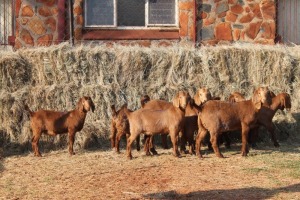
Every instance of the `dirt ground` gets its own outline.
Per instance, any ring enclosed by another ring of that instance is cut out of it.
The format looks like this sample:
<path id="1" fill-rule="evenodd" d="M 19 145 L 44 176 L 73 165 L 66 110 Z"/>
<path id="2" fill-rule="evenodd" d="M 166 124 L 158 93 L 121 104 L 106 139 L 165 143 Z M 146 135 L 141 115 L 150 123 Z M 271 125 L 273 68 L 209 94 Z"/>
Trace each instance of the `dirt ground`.
<path id="1" fill-rule="evenodd" d="M 173 157 L 170 149 L 165 150 L 158 148 L 159 155 L 147 157 L 143 152 L 133 151 L 134 160 L 127 160 L 123 148 L 121 154 L 117 154 L 113 151 L 95 150 L 91 151 L 77 150 L 75 156 L 69 156 L 66 150 L 44 153 L 42 158 L 35 157 L 31 154 L 6 157 L 0 161 L 0 199 L 217 199 L 247 199 L 251 200 L 274 199 L 300 199 L 300 145 L 283 144 L 278 149 L 271 146 L 262 147 L 258 150 L 250 150 L 249 156 L 245 158 L 240 155 L 240 145 L 236 144 L 231 150 L 221 149 L 226 158 L 220 159 L 204 148 L 205 159 L 199 159 L 195 156 L 184 155 L 180 158 Z"/>

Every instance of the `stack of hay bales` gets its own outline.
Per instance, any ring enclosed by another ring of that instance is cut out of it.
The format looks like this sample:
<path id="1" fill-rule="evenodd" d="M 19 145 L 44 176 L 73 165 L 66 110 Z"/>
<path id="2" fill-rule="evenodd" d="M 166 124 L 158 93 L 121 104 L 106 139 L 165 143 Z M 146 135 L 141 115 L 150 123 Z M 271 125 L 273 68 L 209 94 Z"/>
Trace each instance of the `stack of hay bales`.
<path id="1" fill-rule="evenodd" d="M 223 100 L 228 97 L 231 92 L 236 91 L 244 93 L 247 98 L 251 97 L 253 89 L 261 85 L 268 85 L 274 93 L 287 92 L 291 94 L 293 107 L 292 114 L 285 114 L 281 112 L 275 116 L 275 121 L 280 132 L 289 133 L 290 138 L 297 138 L 296 131 L 299 127 L 300 71 L 299 67 L 300 59 L 300 47 L 296 47 L 237 44 L 230 46 L 202 47 L 197 49 L 182 47 L 157 47 L 145 48 L 134 46 L 129 47 L 119 46 L 112 47 L 85 45 L 74 47 L 64 44 L 55 46 L 30 49 L 22 49 L 15 52 L 0 52 L 0 113 L 1 117 L 0 130 L 0 144 L 4 145 L 6 149 L 14 148 L 22 152 L 30 146 L 31 135 L 28 115 L 24 110 L 25 103 L 34 111 L 41 108 L 46 109 L 65 111 L 73 109 L 81 96 L 86 95 L 91 96 L 96 106 L 96 113 L 89 113 L 83 130 L 77 134 L 75 140 L 77 148 L 84 148 L 93 146 L 108 147 L 110 109 L 110 105 L 114 104 L 119 107 L 126 102 L 132 110 L 140 107 L 139 100 L 142 95 L 147 94 L 152 98 L 161 98 L 171 101 L 174 94 L 179 90 L 188 90 L 192 96 L 198 87 L 206 87 L 210 89 L 214 96 L 220 96 Z M 42 136 L 41 148 L 48 149 L 66 147 L 66 135 L 56 137 Z"/>

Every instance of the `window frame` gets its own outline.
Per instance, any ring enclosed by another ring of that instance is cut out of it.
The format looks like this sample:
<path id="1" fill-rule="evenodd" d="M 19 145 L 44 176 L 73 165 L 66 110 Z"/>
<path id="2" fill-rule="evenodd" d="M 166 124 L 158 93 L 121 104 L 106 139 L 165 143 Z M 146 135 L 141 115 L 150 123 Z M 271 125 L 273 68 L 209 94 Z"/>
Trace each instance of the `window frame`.
<path id="1" fill-rule="evenodd" d="M 84 3 L 84 27 L 87 28 L 116 28 L 117 26 L 117 0 L 113 0 L 114 7 L 114 11 L 113 13 L 114 18 L 113 20 L 114 24 L 112 25 L 87 25 L 87 12 L 86 12 L 88 7 L 87 6 L 87 0 L 85 0 Z"/>
<path id="2" fill-rule="evenodd" d="M 149 24 L 149 0 L 145 0 L 145 26 L 118 26 L 117 17 L 118 17 L 117 2 L 119 0 L 113 0 L 114 2 L 114 25 L 87 25 L 87 11 L 86 13 L 87 7 L 87 1 L 84 1 L 84 29 L 108 29 L 127 30 L 137 29 L 141 30 L 158 29 L 174 29 L 179 28 L 179 5 L 178 0 L 174 0 L 175 2 L 175 23 L 173 24 Z"/>

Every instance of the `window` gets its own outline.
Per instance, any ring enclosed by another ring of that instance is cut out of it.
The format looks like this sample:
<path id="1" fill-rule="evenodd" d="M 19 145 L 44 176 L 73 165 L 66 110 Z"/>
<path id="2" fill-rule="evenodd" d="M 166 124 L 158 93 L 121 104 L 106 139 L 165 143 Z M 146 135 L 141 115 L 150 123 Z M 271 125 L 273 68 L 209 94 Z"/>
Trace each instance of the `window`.
<path id="1" fill-rule="evenodd" d="M 13 12 L 13 1 L 9 0 L 1 0 L 0 3 L 0 45 L 8 45 L 9 43 L 9 37 L 11 37 L 14 33 L 14 16 L 12 10 Z"/>
<path id="2" fill-rule="evenodd" d="M 132 28 L 137 27 L 141 28 L 158 27 L 177 27 L 178 22 L 177 11 L 177 0 L 100 0 L 85 0 L 85 27 L 104 27 L 127 28 Z"/>

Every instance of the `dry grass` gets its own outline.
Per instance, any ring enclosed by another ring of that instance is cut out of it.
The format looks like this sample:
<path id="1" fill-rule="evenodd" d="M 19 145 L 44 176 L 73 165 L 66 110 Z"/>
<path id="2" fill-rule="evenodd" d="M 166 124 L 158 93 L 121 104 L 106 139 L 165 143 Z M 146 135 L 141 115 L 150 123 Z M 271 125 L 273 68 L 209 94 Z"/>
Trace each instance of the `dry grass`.
<path id="1" fill-rule="evenodd" d="M 75 142 L 77 147 L 84 148 L 92 146 L 108 146 L 108 142 L 100 143 L 107 140 L 109 133 L 110 105 L 115 104 L 120 107 L 126 101 L 131 109 L 139 108 L 139 97 L 147 93 L 152 98 L 162 98 L 170 100 L 178 90 L 188 90 L 192 95 L 198 87 L 208 87 L 214 95 L 226 99 L 232 91 L 239 91 L 250 97 L 254 88 L 260 85 L 268 85 L 275 93 L 282 92 L 287 92 L 292 95 L 292 114 L 279 113 L 276 117 L 278 132 L 283 139 L 287 139 L 286 132 L 293 141 L 298 138 L 297 130 L 299 130 L 300 68 L 300 46 L 270 46 L 239 44 L 228 46 L 204 47 L 197 49 L 182 47 L 154 47 L 150 48 L 117 46 L 110 48 L 103 46 L 89 45 L 72 48 L 65 44 L 46 48 L 22 49 L 16 52 L 0 51 L 0 79 L 2 83 L 0 87 L 0 114 L 1 118 L 0 129 L 0 143 L 12 151 L 22 152 L 27 150 L 31 136 L 28 115 L 23 112 L 25 102 L 33 110 L 41 109 L 68 110 L 73 109 L 78 99 L 85 94 L 91 96 L 96 106 L 96 112 L 88 114 L 85 127 L 77 136 Z M 59 148 L 66 145 L 66 136 L 53 138 L 44 135 L 42 148 L 49 149 Z"/>
<path id="2" fill-rule="evenodd" d="M 226 157 L 225 159 L 220 159 L 205 149 L 205 158 L 201 160 L 194 156 L 185 155 L 181 158 L 176 158 L 171 155 L 171 149 L 167 150 L 158 149 L 159 156 L 146 157 L 143 152 L 133 151 L 134 160 L 127 161 L 124 151 L 120 154 L 110 151 L 80 151 L 77 155 L 70 157 L 66 151 L 49 152 L 42 158 L 33 157 L 33 154 L 8 157 L 3 160 L 0 166 L 1 173 L 0 178 L 0 199 L 217 199 L 224 199 L 228 200 L 235 199 L 256 200 L 275 199 L 300 199 L 300 184 L 299 180 L 300 170 L 300 150 L 299 145 L 295 146 L 285 143 L 278 150 L 270 146 L 255 150 L 251 150 L 248 158 L 240 157 L 240 144 L 233 146 L 232 150 L 228 151 L 221 149 Z"/>

